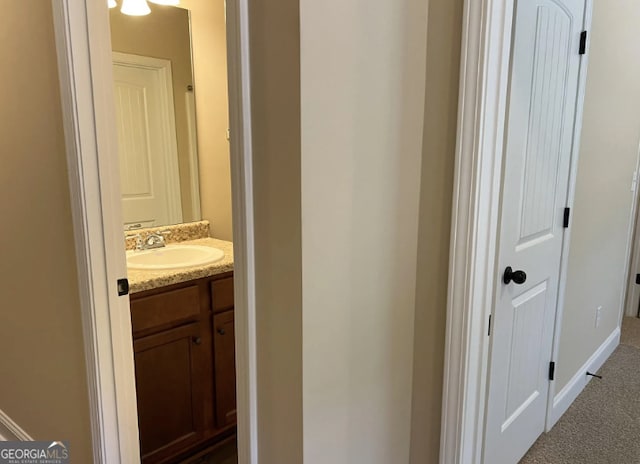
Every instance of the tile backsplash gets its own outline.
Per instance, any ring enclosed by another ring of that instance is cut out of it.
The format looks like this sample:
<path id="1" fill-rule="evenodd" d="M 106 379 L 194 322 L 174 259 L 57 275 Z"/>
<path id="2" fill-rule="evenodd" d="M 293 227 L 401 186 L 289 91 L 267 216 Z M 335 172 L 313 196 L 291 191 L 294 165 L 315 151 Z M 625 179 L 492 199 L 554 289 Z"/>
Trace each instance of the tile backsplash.
<path id="1" fill-rule="evenodd" d="M 135 249 L 136 241 L 136 237 L 139 233 L 143 239 L 151 233 L 167 232 L 165 238 L 167 244 L 210 237 L 210 228 L 209 221 L 203 221 L 193 222 L 160 227 L 147 228 L 128 231 L 124 231 L 126 251 Z"/>

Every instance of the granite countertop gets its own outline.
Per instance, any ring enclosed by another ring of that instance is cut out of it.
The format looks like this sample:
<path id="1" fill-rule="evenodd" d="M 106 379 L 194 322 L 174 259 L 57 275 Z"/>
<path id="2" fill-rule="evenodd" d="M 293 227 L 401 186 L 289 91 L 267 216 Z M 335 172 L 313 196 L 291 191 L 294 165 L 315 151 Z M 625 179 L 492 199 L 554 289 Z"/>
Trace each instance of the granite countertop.
<path id="1" fill-rule="evenodd" d="M 193 280 L 207 277 L 233 271 L 233 246 L 232 242 L 225 241 L 211 238 L 200 238 L 193 240 L 181 241 L 180 244 L 189 245 L 197 245 L 214 247 L 223 251 L 225 255 L 223 259 L 215 263 L 207 265 L 178 269 L 151 271 L 149 270 L 138 270 L 128 269 L 128 276 L 131 294 Z"/>

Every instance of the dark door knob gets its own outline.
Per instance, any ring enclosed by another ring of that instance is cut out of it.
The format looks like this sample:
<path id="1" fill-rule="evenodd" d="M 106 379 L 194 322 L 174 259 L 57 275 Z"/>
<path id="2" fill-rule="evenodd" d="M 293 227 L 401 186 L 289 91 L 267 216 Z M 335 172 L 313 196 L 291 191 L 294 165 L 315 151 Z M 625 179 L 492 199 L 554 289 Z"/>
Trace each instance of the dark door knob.
<path id="1" fill-rule="evenodd" d="M 527 276 L 524 271 L 520 270 L 513 271 L 513 270 L 510 266 L 505 269 L 503 279 L 503 283 L 508 284 L 512 282 L 512 281 L 516 284 L 520 285 L 526 283 Z"/>
<path id="2" fill-rule="evenodd" d="M 226 333 L 226 331 L 222 328 L 218 328 L 217 330 L 218 334 L 223 335 L 227 334 Z"/>
<path id="3" fill-rule="evenodd" d="M 197 345 L 200 345 L 202 342 L 201 338 L 199 337 L 193 337 L 193 343 Z"/>

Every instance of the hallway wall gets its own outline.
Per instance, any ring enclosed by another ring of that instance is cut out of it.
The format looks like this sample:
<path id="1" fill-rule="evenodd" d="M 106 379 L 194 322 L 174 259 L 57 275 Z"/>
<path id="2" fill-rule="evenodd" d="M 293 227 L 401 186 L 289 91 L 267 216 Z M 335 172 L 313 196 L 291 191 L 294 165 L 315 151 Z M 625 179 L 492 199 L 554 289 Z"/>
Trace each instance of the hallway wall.
<path id="1" fill-rule="evenodd" d="M 276 2 L 250 2 L 251 77 L 255 240 L 256 322 L 258 365 L 259 460 L 261 464 L 301 463 L 303 458 L 302 363 L 302 277 L 301 212 L 300 45 L 299 0 L 280 0 Z"/>
<path id="2" fill-rule="evenodd" d="M 0 409 L 36 440 L 69 440 L 73 462 L 92 463 L 92 445 L 87 381 L 71 212 L 51 2 L 39 0 L 22 0 L 11 5 L 0 17 L 0 103 L 0 216 L 2 220 L 0 231 L 0 353 Z"/>
<path id="3" fill-rule="evenodd" d="M 260 428 L 260 458 L 265 464 L 289 462 L 324 462 L 327 455 L 336 462 L 432 462 L 438 454 L 441 390 L 446 308 L 446 290 L 462 0 L 381 2 L 303 3 L 307 21 L 306 52 L 306 112 L 301 117 L 299 0 L 251 4 L 252 80 L 254 131 L 257 282 Z M 33 364 L 59 383 L 47 388 L 58 402 L 51 407 L 65 421 L 37 417 L 42 402 L 53 401 L 27 373 L 28 385 L 0 383 L 0 398 L 12 398 L 6 410 L 37 437 L 60 433 L 70 440 L 81 462 L 90 462 L 91 441 L 71 224 L 49 3 L 27 0 L 5 20 L 18 21 L 13 28 L 0 27 L 2 43 L 12 44 L 17 40 L 35 40 L 33 56 L 44 55 L 38 72 L 18 53 L 14 73 L 0 75 L 24 83 L 25 89 L 2 98 L 12 110 L 2 115 L 17 124 L 4 126 L 2 154 L 8 163 L 0 186 L 8 189 L 0 202 L 5 217 L 15 218 L 0 235 L 2 249 L 32 242 L 44 217 L 57 247 L 33 251 L 53 253 L 40 271 L 55 274 L 57 280 L 40 279 L 30 301 L 17 300 L 12 292 L 27 289 L 26 270 L 12 258 L 1 263 L 9 306 L 20 311 L 8 324 L 0 324 L 0 343 L 16 355 L 0 362 L 5 372 L 24 372 L 22 334 L 38 333 Z M 11 200 L 16 178 L 34 200 L 29 210 Z M 313 41 L 313 37 L 328 37 L 323 20 L 336 26 L 334 40 Z M 27 106 L 23 97 L 34 85 L 40 92 Z M 342 400 L 349 400 L 348 412 L 333 415 Z M 335 62 L 345 67 L 346 75 L 335 75 Z M 302 151 L 300 135 L 303 120 L 306 150 Z M 34 398 L 31 411 L 19 407 Z M 18 124 L 30 132 L 23 137 L 16 128 Z M 370 249 L 382 249 L 380 256 L 371 256 Z M 322 446 L 335 437 L 337 446 Z M 41 169 L 27 173 L 26 165 Z"/>
<path id="4" fill-rule="evenodd" d="M 211 222 L 211 237 L 232 241 L 232 201 L 231 194 L 230 147 L 226 135 L 229 127 L 225 1 L 221 0 L 202 1 L 198 0 L 181 0 L 181 6 L 190 10 L 191 14 L 193 66 L 197 120 L 197 128 L 201 208 L 202 218 Z"/>
<path id="5" fill-rule="evenodd" d="M 636 168 L 640 138 L 640 61 L 629 57 L 638 57 L 637 26 L 640 22 L 640 4 L 633 0 L 613 0 L 605 2 L 594 2 L 593 20 L 589 50 L 589 64 L 575 203 L 573 206 L 568 276 L 557 372 L 556 394 L 565 386 L 577 371 L 619 325 L 623 305 L 626 280 L 625 269 L 630 256 L 629 243 L 632 220 L 631 213 L 633 197 L 631 190 L 633 173 Z M 602 317 L 599 327 L 595 327 L 597 306 L 603 306 Z"/>
<path id="6" fill-rule="evenodd" d="M 304 464 L 350 464 L 359 462 L 371 464 L 405 463 L 409 462 L 412 395 L 413 347 L 420 182 L 425 89 L 427 6 L 422 0 L 325 1 L 301 0 L 302 168 L 303 379 Z"/>

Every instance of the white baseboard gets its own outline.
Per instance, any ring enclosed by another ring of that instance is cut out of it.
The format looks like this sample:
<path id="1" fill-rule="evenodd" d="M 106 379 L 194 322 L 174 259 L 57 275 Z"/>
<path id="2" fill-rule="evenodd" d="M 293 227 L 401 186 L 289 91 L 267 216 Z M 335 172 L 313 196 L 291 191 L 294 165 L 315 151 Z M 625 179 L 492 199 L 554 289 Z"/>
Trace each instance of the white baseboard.
<path id="1" fill-rule="evenodd" d="M 620 329 L 618 326 L 605 341 L 587 361 L 575 374 L 569 382 L 554 398 L 552 411 L 551 411 L 546 430 L 549 431 L 568 409 L 592 378 L 586 375 L 587 371 L 594 373 L 597 372 L 620 344 Z"/>
<path id="2" fill-rule="evenodd" d="M 33 441 L 33 438 L 27 433 L 5 413 L 0 409 L 0 441 Z"/>

